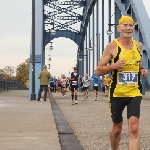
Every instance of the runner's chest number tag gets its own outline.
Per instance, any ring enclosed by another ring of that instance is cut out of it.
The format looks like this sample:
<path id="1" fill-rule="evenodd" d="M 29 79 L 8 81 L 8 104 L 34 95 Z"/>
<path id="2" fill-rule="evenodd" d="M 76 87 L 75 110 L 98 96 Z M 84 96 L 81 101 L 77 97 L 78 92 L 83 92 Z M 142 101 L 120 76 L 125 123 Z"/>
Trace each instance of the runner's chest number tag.
<path id="1" fill-rule="evenodd" d="M 120 85 L 135 86 L 137 85 L 137 81 L 138 73 L 136 72 L 120 72 L 119 75 L 119 83 Z"/>
<path id="2" fill-rule="evenodd" d="M 72 81 L 72 85 L 77 85 L 77 81 Z"/>

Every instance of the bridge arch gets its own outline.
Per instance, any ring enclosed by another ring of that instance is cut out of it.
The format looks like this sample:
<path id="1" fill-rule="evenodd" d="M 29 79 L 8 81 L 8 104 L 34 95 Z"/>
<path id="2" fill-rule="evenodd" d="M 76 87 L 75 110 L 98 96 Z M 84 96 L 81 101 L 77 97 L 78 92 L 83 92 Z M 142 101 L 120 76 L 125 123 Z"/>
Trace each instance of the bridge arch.
<path id="1" fill-rule="evenodd" d="M 78 32 L 74 32 L 67 30 L 56 30 L 56 34 L 55 35 L 51 35 L 49 32 L 45 32 L 44 35 L 45 43 L 44 41 L 45 46 L 44 44 L 45 47 L 49 42 L 55 38 L 63 37 L 66 38 L 71 39 L 73 41 L 79 46 L 80 42 L 79 38 L 80 40 L 80 33 Z"/>
<path id="2" fill-rule="evenodd" d="M 54 76 L 58 77 L 62 74 L 65 74 L 67 77 L 69 73 L 70 72 L 74 70 L 72 68 L 76 66 L 76 61 L 77 63 L 76 57 L 78 45 L 72 40 L 68 38 L 60 37 L 59 38 L 55 38 L 52 40 L 53 44 L 52 43 L 54 49 L 53 50 L 49 50 L 49 46 L 52 44 L 47 44 L 46 46 L 45 57 L 45 63 L 48 67 L 49 68 L 49 65 L 47 64 L 50 64 L 50 69 L 48 69 L 50 72 L 52 76 Z M 50 54 L 51 60 L 51 61 L 48 60 L 49 56 Z"/>

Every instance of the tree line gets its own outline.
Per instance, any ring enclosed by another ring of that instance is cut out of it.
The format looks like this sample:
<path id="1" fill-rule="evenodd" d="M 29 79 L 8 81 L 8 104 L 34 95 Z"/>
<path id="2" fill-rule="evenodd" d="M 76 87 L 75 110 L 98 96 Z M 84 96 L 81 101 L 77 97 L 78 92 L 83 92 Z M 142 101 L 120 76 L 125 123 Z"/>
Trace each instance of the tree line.
<path id="1" fill-rule="evenodd" d="M 29 70 L 30 62 L 30 58 L 27 59 L 22 63 L 17 66 L 17 68 L 16 68 L 12 66 L 7 66 L 2 69 L 0 69 L 0 78 L 5 79 L 17 80 L 19 81 L 27 87 L 29 87 Z"/>

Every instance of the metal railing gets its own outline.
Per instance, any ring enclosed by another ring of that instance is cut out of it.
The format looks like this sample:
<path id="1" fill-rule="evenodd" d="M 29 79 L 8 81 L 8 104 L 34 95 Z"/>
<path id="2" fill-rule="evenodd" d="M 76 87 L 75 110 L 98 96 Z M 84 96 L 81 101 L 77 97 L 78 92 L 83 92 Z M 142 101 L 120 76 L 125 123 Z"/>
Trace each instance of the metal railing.
<path id="1" fill-rule="evenodd" d="M 20 82 L 16 80 L 4 79 L 0 79 L 0 92 L 4 91 L 13 90 L 28 90 L 28 88 Z"/>

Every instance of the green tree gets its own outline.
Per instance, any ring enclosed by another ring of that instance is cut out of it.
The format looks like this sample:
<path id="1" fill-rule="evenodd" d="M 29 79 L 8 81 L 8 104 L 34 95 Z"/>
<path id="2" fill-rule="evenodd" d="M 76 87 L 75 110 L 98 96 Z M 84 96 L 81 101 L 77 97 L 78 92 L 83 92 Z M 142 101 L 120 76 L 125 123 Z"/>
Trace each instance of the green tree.
<path id="1" fill-rule="evenodd" d="M 1 69 L 1 72 L 2 78 L 9 79 L 15 79 L 14 75 L 15 71 L 15 67 L 11 66 L 6 66 L 5 68 Z"/>
<path id="2" fill-rule="evenodd" d="M 4 70 L 2 69 L 0 69 L 0 78 L 3 78 L 4 72 Z"/>
<path id="3" fill-rule="evenodd" d="M 16 73 L 16 79 L 26 86 L 27 87 L 28 87 L 29 73 L 29 67 L 30 59 L 29 58 L 25 60 L 26 61 L 17 66 Z"/>

